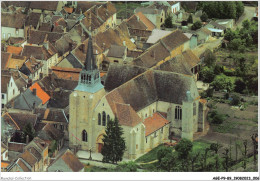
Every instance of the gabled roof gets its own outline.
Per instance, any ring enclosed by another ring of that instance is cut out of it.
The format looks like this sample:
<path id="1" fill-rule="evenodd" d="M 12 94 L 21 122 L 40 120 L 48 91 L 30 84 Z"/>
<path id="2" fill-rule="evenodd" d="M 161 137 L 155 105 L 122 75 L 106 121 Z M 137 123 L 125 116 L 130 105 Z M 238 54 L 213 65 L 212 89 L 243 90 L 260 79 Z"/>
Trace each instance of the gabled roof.
<path id="1" fill-rule="evenodd" d="M 2 70 L 7 68 L 6 67 L 6 66 L 10 60 L 12 55 L 11 53 L 3 52 L 1 50 L 1 68 Z"/>
<path id="2" fill-rule="evenodd" d="M 50 168 L 51 166 L 55 167 L 55 163 L 59 160 L 63 160 L 67 167 L 71 169 L 73 172 L 77 172 L 82 170 L 84 167 L 84 166 L 72 152 L 68 149 L 54 161 L 53 162 L 49 167 Z"/>
<path id="3" fill-rule="evenodd" d="M 10 53 L 20 55 L 23 49 L 23 47 L 9 46 L 7 46 L 7 52 Z"/>
<path id="4" fill-rule="evenodd" d="M 24 42 L 25 42 L 25 38 L 21 37 L 11 37 L 8 39 L 8 43 L 12 45 L 16 44 L 20 44 Z"/>
<path id="5" fill-rule="evenodd" d="M 38 119 L 42 120 L 44 123 L 44 121 L 57 122 L 64 123 L 68 123 L 68 120 L 65 114 L 63 109 L 58 109 L 46 108 L 48 109 L 44 108 L 36 108 L 34 113 L 38 115 Z"/>
<path id="6" fill-rule="evenodd" d="M 111 45 L 111 46 L 108 52 L 107 57 L 112 57 L 121 58 L 125 55 L 126 49 L 126 47 L 125 46 Z"/>
<path id="7" fill-rule="evenodd" d="M 130 80 L 136 76 L 146 71 L 148 69 L 141 67 L 137 66 L 127 65 L 115 63 L 111 63 L 109 67 L 109 68 L 104 86 L 105 86 L 106 91 L 110 91 L 118 87 L 126 82 Z"/>
<path id="8" fill-rule="evenodd" d="M 82 13 L 83 13 L 88 10 L 92 7 L 96 5 L 99 6 L 105 3 L 105 2 L 88 1 L 87 1 L 78 1 L 77 3 L 77 7 L 75 11 L 77 15 L 78 14 L 82 11 Z"/>
<path id="9" fill-rule="evenodd" d="M 23 130 L 27 124 L 31 124 L 32 128 L 36 123 L 37 119 L 37 117 L 35 114 L 27 113 L 8 113 L 8 112 L 6 113 L 2 116 L 5 122 L 7 122 L 7 123 L 12 125 L 12 124 L 19 128 L 18 130 Z"/>
<path id="10" fill-rule="evenodd" d="M 114 102 L 115 106 L 115 110 L 113 110 L 115 115 L 116 115 L 119 121 L 120 126 L 121 125 L 133 127 L 142 122 L 142 120 L 133 109 L 129 104 L 125 104 L 119 103 Z"/>
<path id="11" fill-rule="evenodd" d="M 12 142 L 8 142 L 8 151 L 11 151 L 23 153 L 24 151 L 24 147 L 27 145 L 23 143 Z"/>
<path id="12" fill-rule="evenodd" d="M 22 172 L 31 172 L 31 167 L 24 162 L 26 161 L 20 158 L 18 158 L 17 162 L 16 162 L 19 167 L 24 171 Z"/>
<path id="13" fill-rule="evenodd" d="M 7 88 L 11 78 L 10 74 L 9 76 L 7 75 L 1 75 L 1 93 L 7 93 Z"/>
<path id="14" fill-rule="evenodd" d="M 152 30 L 152 32 L 151 37 L 150 35 L 146 43 L 150 43 L 153 44 L 157 42 L 157 41 L 165 36 L 169 35 L 172 31 L 168 31 L 157 29 L 156 29 Z"/>
<path id="15" fill-rule="evenodd" d="M 78 68 L 71 68 L 55 67 L 51 67 L 53 74 L 54 74 L 58 77 L 56 78 L 63 79 L 78 81 L 79 79 L 79 74 L 82 69 Z"/>
<path id="16" fill-rule="evenodd" d="M 32 56 L 36 58 L 36 59 L 43 60 L 47 60 L 51 57 L 56 53 L 55 50 L 53 52 L 52 49 L 51 44 L 49 44 L 49 48 L 47 51 L 46 48 L 43 46 L 37 46 L 25 45 L 22 53 L 22 56 L 30 57 Z"/>
<path id="17" fill-rule="evenodd" d="M 41 14 L 41 13 L 30 12 L 28 16 L 26 21 L 26 25 L 29 26 L 31 25 L 36 28 L 40 20 Z"/>
<path id="18" fill-rule="evenodd" d="M 182 54 L 184 58 L 190 67 L 191 68 L 195 67 L 200 61 L 199 57 L 198 57 L 189 49 L 187 50 Z"/>
<path id="19" fill-rule="evenodd" d="M 1 13 L 1 25 L 2 27 L 6 27 L 22 29 L 24 28 L 25 20 L 26 22 L 26 16 L 28 15 L 24 14 L 20 13 L 21 14 L 9 13 Z"/>
<path id="20" fill-rule="evenodd" d="M 202 27 L 202 28 L 196 31 L 197 32 L 201 32 L 207 35 L 210 35 L 211 33 L 211 31 L 206 28 Z"/>
<path id="21" fill-rule="evenodd" d="M 174 31 L 168 35 L 161 39 L 166 45 L 166 46 L 170 48 L 170 50 L 172 50 L 183 44 L 188 41 L 190 40 L 179 30 L 176 30 Z"/>
<path id="22" fill-rule="evenodd" d="M 26 91 L 22 93 L 14 99 L 14 108 L 17 109 L 28 110 L 32 110 L 33 108 L 34 103 L 36 108 L 38 106 L 41 104 L 42 104 L 42 100 L 35 95 L 33 93 L 30 89 L 27 89 Z"/>
<path id="23" fill-rule="evenodd" d="M 27 41 L 28 41 L 28 44 L 43 44 L 44 40 L 49 41 L 51 43 L 55 44 L 56 41 L 61 38 L 64 34 L 64 33 L 51 32 L 35 30 L 29 30 L 29 34 L 28 32 L 29 37 Z"/>
<path id="24" fill-rule="evenodd" d="M 149 30 L 152 31 L 155 27 L 155 25 L 145 16 L 144 16 L 142 12 L 139 12 L 133 15 L 126 21 L 128 26 L 133 29 L 145 30 Z"/>
<path id="25" fill-rule="evenodd" d="M 159 113 L 158 112 L 154 113 L 151 117 L 146 118 L 143 123 L 145 126 L 145 136 L 148 136 L 154 132 L 168 124 L 169 124 L 169 121 Z"/>
<path id="26" fill-rule="evenodd" d="M 31 146 L 32 147 L 25 148 L 37 159 L 38 163 L 40 161 L 42 157 L 41 153 L 38 152 L 35 148 Z"/>
<path id="27" fill-rule="evenodd" d="M 36 88 L 36 95 L 42 100 L 42 104 L 45 104 L 50 98 L 50 96 L 40 87 L 38 83 L 35 83 L 29 88 L 32 92 L 34 88 L 35 90 Z"/>
<path id="28" fill-rule="evenodd" d="M 32 167 L 37 163 L 37 160 L 34 155 L 27 150 L 21 154 L 20 157 L 21 158 L 25 161 Z"/>
<path id="29" fill-rule="evenodd" d="M 52 125 L 54 124 L 50 124 L 48 122 L 38 134 L 38 137 L 45 141 L 50 141 L 54 140 L 58 141 L 62 139 L 64 136 L 64 135 L 63 131 L 59 130 Z"/>
<path id="30" fill-rule="evenodd" d="M 29 71 L 28 73 L 29 73 L 28 75 L 32 74 L 38 70 L 43 66 L 43 63 L 41 61 L 37 61 L 34 57 L 30 57 L 24 64 Z"/>
<path id="31" fill-rule="evenodd" d="M 8 62 L 6 66 L 6 68 L 11 69 L 20 69 L 26 60 L 26 57 L 18 57 L 16 58 L 15 56 L 15 59 L 12 55 L 12 58 Z"/>
<path id="32" fill-rule="evenodd" d="M 39 9 L 44 10 L 55 11 L 57 10 L 58 2 L 60 1 L 32 1 L 30 4 L 30 8 L 33 9 Z"/>

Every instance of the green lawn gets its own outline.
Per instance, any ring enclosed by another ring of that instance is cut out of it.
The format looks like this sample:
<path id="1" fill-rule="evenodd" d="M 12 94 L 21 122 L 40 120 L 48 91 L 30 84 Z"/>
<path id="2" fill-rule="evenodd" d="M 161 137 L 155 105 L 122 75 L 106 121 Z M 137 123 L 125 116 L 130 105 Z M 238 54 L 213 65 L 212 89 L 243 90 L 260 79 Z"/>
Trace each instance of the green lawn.
<path id="1" fill-rule="evenodd" d="M 162 147 L 163 147 L 165 146 L 161 144 L 161 145 L 158 146 L 150 151 L 144 155 L 140 157 L 135 161 L 138 163 L 144 163 L 153 161 L 157 159 L 157 151 Z"/>

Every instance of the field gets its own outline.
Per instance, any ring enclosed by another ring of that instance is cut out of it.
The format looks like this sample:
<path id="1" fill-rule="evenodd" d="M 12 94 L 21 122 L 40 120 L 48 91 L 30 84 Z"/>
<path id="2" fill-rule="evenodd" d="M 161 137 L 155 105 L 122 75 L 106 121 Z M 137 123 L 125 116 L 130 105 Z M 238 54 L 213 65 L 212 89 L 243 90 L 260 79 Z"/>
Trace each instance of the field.
<path id="1" fill-rule="evenodd" d="M 134 10 L 138 7 L 141 7 L 142 6 L 141 3 L 132 1 L 131 3 L 131 1 L 127 2 L 126 1 L 124 2 L 119 2 L 115 3 L 115 6 L 117 10 L 117 18 L 120 19 L 127 19 L 132 15 L 134 14 Z"/>

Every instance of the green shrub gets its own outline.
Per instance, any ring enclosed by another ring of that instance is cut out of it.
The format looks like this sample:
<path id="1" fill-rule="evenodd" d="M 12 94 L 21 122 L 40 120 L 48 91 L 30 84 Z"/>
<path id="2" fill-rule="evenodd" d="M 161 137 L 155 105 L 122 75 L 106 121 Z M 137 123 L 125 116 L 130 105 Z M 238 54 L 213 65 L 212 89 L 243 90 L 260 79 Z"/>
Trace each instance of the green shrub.
<path id="1" fill-rule="evenodd" d="M 225 119 L 225 116 L 223 114 L 219 114 L 216 110 L 211 110 L 213 111 L 209 112 L 208 116 L 208 120 L 213 124 L 222 124 Z"/>
<path id="2" fill-rule="evenodd" d="M 230 97 L 232 97 L 231 104 L 232 105 L 236 106 L 240 104 L 240 96 L 236 94 L 235 94 Z"/>

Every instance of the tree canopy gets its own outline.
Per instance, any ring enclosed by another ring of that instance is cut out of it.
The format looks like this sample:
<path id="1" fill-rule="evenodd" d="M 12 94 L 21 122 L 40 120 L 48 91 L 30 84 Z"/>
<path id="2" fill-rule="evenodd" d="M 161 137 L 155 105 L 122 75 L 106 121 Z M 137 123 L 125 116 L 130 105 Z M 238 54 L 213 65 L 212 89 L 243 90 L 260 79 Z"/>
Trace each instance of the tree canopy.
<path id="1" fill-rule="evenodd" d="M 202 27 L 202 23 L 200 21 L 196 21 L 192 26 L 191 29 L 194 30 L 200 29 Z"/>
<path id="2" fill-rule="evenodd" d="M 123 130 L 119 124 L 118 120 L 116 117 L 114 121 L 110 120 L 108 120 L 107 125 L 105 132 L 107 134 L 105 134 L 103 139 L 104 145 L 101 151 L 101 153 L 103 156 L 103 162 L 108 162 L 117 163 L 117 162 L 122 160 L 123 155 L 126 148 L 125 143 L 125 141 L 122 136 L 123 134 Z"/>

